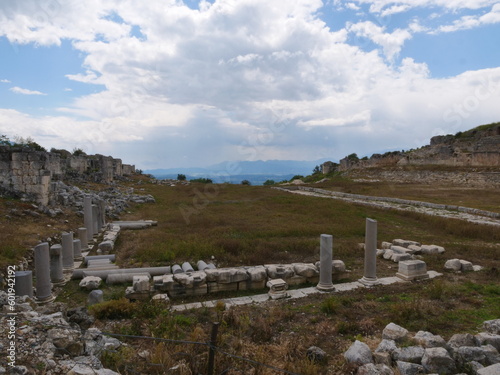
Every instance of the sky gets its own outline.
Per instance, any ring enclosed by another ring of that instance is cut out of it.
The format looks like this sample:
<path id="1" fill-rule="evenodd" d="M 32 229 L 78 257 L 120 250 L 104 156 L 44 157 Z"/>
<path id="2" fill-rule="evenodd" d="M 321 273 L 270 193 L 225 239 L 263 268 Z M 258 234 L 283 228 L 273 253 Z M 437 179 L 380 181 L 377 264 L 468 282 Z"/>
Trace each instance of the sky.
<path id="1" fill-rule="evenodd" d="M 143 169 L 182 167 L 201 167 L 225 161 L 339 159 L 354 152 L 360 157 L 387 151 L 417 148 L 428 144 L 430 137 L 441 134 L 452 134 L 480 125 L 500 121 L 500 1 L 484 0 L 219 0 L 212 1 L 182 0 L 1 0 L 0 5 L 0 135 L 30 137 L 46 148 L 82 149 L 89 154 L 111 155 Z"/>

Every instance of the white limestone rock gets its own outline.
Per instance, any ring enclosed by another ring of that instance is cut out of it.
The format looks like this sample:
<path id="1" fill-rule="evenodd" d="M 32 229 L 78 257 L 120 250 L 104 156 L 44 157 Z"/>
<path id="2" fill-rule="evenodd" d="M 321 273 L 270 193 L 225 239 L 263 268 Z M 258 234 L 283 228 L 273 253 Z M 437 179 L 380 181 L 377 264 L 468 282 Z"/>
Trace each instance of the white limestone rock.
<path id="1" fill-rule="evenodd" d="M 487 332 L 493 334 L 500 334 L 500 319 L 497 319 L 493 320 L 486 321 L 483 323 L 483 327 L 486 331 Z"/>
<path id="2" fill-rule="evenodd" d="M 451 357 L 446 349 L 439 347 L 434 348 L 429 348 L 425 349 L 424 355 L 422 359 L 422 364 L 425 369 L 428 373 L 449 374 L 454 374 L 456 369 L 455 361 Z"/>
<path id="3" fill-rule="evenodd" d="M 375 351 L 376 353 L 381 352 L 387 352 L 391 353 L 395 351 L 397 348 L 396 343 L 394 340 L 388 339 L 383 339 L 379 344 Z"/>
<path id="4" fill-rule="evenodd" d="M 99 288 L 102 282 L 102 278 L 95 276 L 86 276 L 80 281 L 79 286 L 84 289 L 91 291 Z"/>
<path id="5" fill-rule="evenodd" d="M 397 361 L 397 367 L 399 371 L 400 375 L 415 375 L 424 374 L 425 372 L 424 368 L 422 365 L 408 362 L 401 361 Z"/>
<path id="6" fill-rule="evenodd" d="M 381 248 L 385 250 L 390 249 L 390 248 L 392 245 L 392 243 L 390 242 L 385 242 L 385 241 L 381 243 Z"/>
<path id="7" fill-rule="evenodd" d="M 408 335 L 408 330 L 402 327 L 391 322 L 384 329 L 382 333 L 382 338 L 385 339 L 389 340 L 393 340 L 396 342 L 400 342 L 404 340 Z"/>
<path id="8" fill-rule="evenodd" d="M 149 279 L 147 276 L 143 275 L 138 275 L 133 277 L 133 291 L 136 292 L 145 292 L 149 291 L 150 287 L 149 283 Z"/>
<path id="9" fill-rule="evenodd" d="M 191 272 L 185 273 L 180 273 L 173 275 L 173 279 L 178 283 L 188 288 L 191 288 L 206 284 L 206 280 L 207 276 L 204 271 L 195 271 Z"/>
<path id="10" fill-rule="evenodd" d="M 358 375 L 394 375 L 394 373 L 392 369 L 386 365 L 384 364 L 374 364 L 370 363 L 359 367 L 356 373 Z"/>
<path id="11" fill-rule="evenodd" d="M 372 353 L 369 347 L 364 343 L 360 341 L 356 340 L 344 354 L 344 357 L 348 363 L 355 363 L 359 365 L 365 365 L 363 364 L 373 363 Z"/>
<path id="12" fill-rule="evenodd" d="M 394 254 L 394 251 L 389 249 L 388 250 L 387 249 L 383 255 L 383 258 L 387 260 L 390 260 Z"/>
<path id="13" fill-rule="evenodd" d="M 446 261 L 444 267 L 447 270 L 456 271 L 460 271 L 462 266 L 460 260 L 455 258 L 456 259 L 451 259 Z"/>
<path id="14" fill-rule="evenodd" d="M 425 331 L 419 331 L 415 334 L 414 339 L 417 343 L 425 348 L 440 347 L 446 347 L 446 342 L 441 336 L 432 334 L 432 333 Z"/>
<path id="15" fill-rule="evenodd" d="M 301 276 L 308 278 L 310 278 L 315 277 L 319 275 L 319 272 L 315 265 L 311 263 L 292 263 L 292 265 L 294 269 L 295 274 Z"/>
<path id="16" fill-rule="evenodd" d="M 461 266 L 461 270 L 462 272 L 466 272 L 473 271 L 473 264 L 471 262 L 464 260 L 460 260 Z"/>
<path id="17" fill-rule="evenodd" d="M 475 336 L 480 345 L 491 345 L 497 349 L 499 352 L 500 350 L 500 335 L 488 333 L 489 332 L 481 332 Z"/>
<path id="18" fill-rule="evenodd" d="M 447 343 L 449 347 L 453 349 L 457 349 L 460 347 L 466 346 L 470 347 L 474 346 L 478 346 L 479 344 L 476 338 L 472 335 L 468 333 L 464 333 L 466 334 L 454 334 Z"/>
<path id="19" fill-rule="evenodd" d="M 417 346 L 410 346 L 408 347 L 398 348 L 392 353 L 392 357 L 394 361 L 400 361 L 414 363 L 418 364 L 421 363 L 422 358 L 424 354 L 424 348 Z"/>
<path id="20" fill-rule="evenodd" d="M 477 371 L 477 375 L 496 375 L 500 374 L 500 363 L 499 363 L 486 367 L 482 368 Z"/>

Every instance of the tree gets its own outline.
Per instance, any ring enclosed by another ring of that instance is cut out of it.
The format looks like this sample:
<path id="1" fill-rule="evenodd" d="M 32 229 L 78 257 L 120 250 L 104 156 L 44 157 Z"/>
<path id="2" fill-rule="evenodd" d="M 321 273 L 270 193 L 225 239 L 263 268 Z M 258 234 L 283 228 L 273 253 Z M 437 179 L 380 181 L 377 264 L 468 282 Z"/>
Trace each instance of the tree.
<path id="1" fill-rule="evenodd" d="M 82 156 L 87 154 L 80 148 L 74 148 L 72 154 L 74 156 Z"/>
<path id="2" fill-rule="evenodd" d="M 186 175 L 182 174 L 178 174 L 177 176 L 177 180 L 181 181 L 185 181 L 186 179 Z"/>
<path id="3" fill-rule="evenodd" d="M 290 181 L 292 181 L 297 179 L 301 179 L 305 176 L 300 175 L 296 175 L 292 177 Z"/>
<path id="4" fill-rule="evenodd" d="M 11 145 L 11 141 L 10 140 L 7 136 L 3 135 L 1 135 L 0 138 L 0 146 L 9 146 Z"/>
<path id="5" fill-rule="evenodd" d="M 263 184 L 264 186 L 268 186 L 276 184 L 275 183 L 275 181 L 270 179 L 266 180 Z"/>
<path id="6" fill-rule="evenodd" d="M 241 181 L 242 186 L 243 185 L 247 185 L 250 186 L 251 184 L 252 183 L 248 180 L 245 180 Z"/>
<path id="7" fill-rule="evenodd" d="M 356 153 L 353 153 L 347 156 L 348 161 L 349 160 L 354 161 L 359 161 L 359 158 Z"/>
<path id="8" fill-rule="evenodd" d="M 213 183 L 213 181 L 209 178 L 197 178 L 195 179 L 191 179 L 190 182 L 207 183 Z"/>
<path id="9" fill-rule="evenodd" d="M 318 174 L 322 173 L 321 167 L 318 165 L 316 166 L 315 166 L 313 170 L 313 174 Z"/>
<path id="10" fill-rule="evenodd" d="M 24 138 L 19 136 L 14 137 L 15 142 L 14 146 L 26 147 L 36 151 L 42 151 L 47 152 L 47 150 L 42 146 L 35 142 L 33 138 L 31 137 Z"/>

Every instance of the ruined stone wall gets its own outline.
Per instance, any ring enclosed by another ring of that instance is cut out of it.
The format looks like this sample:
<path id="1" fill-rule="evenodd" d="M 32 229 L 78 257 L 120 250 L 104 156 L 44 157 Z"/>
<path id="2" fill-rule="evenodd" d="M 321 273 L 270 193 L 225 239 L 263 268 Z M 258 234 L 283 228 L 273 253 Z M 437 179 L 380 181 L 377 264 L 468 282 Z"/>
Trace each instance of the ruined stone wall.
<path id="1" fill-rule="evenodd" d="M 500 126 L 498 126 L 487 130 L 475 132 L 462 137 L 457 137 L 452 135 L 436 136 L 431 138 L 429 145 L 419 149 L 406 152 L 391 152 L 383 155 L 377 154 L 372 155 L 368 160 L 356 160 L 345 158 L 340 161 L 339 171 L 349 171 L 357 169 L 388 167 L 410 165 L 435 165 L 459 167 L 500 167 Z"/>
<path id="2" fill-rule="evenodd" d="M 54 152 L 34 151 L 28 148 L 0 146 L 0 187 L 5 191 L 14 192 L 44 205 L 49 204 L 52 191 L 53 181 L 76 178 L 82 180 L 90 180 L 98 182 L 109 183 L 113 182 L 115 178 L 123 176 L 125 171 L 131 175 L 135 170 L 135 166 L 123 165 L 121 160 L 102 155 L 70 155 Z"/>
<path id="3" fill-rule="evenodd" d="M 122 175 L 124 176 L 131 175 L 135 173 L 135 165 L 122 164 Z"/>

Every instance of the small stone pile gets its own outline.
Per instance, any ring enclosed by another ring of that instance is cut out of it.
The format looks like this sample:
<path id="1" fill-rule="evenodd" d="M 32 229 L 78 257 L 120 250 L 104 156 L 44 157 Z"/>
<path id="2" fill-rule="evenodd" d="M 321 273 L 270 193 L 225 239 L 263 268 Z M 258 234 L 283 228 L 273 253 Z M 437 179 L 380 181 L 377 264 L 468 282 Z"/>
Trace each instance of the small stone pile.
<path id="1" fill-rule="evenodd" d="M 482 267 L 478 265 L 474 265 L 470 262 L 465 260 L 455 259 L 457 258 L 453 259 L 447 260 L 444 266 L 445 269 L 451 271 L 460 272 L 479 271 L 483 268 Z"/>
<path id="2" fill-rule="evenodd" d="M 377 255 L 387 260 L 391 260 L 394 262 L 404 261 L 408 260 L 415 259 L 417 255 L 426 254 L 441 254 L 445 252 L 445 250 L 442 246 L 434 245 L 423 245 L 419 242 L 400 239 L 395 239 L 391 242 L 381 242 L 381 249 L 377 249 Z"/>
<path id="3" fill-rule="evenodd" d="M 488 375 L 500 375 L 500 319 L 483 322 L 484 331 L 474 336 L 470 334 L 454 334 L 447 343 L 441 336 L 424 331 L 419 331 L 412 337 L 406 329 L 393 323 L 388 324 L 383 331 L 382 340 L 373 353 L 366 343 L 356 340 L 344 354 L 345 359 L 350 363 L 359 365 L 356 375 L 393 375 L 397 373 L 401 375 L 432 374 L 467 374 Z M 415 343 L 409 346 L 408 343 Z"/>
<path id="4" fill-rule="evenodd" d="M 16 297 L 17 322 L 15 342 L 16 356 L 14 368 L 3 361 L 0 365 L 0 374 L 8 373 L 27 374 L 42 373 L 48 375 L 86 375 L 90 374 L 101 375 L 119 375 L 110 369 L 104 369 L 100 359 L 103 352 L 116 350 L 125 344 L 116 339 L 104 335 L 96 328 L 89 328 L 94 322 L 94 318 L 88 314 L 84 307 L 68 310 L 64 303 L 55 303 L 39 306 L 27 296 Z M 10 344 L 6 330 L 8 326 L 7 322 L 8 316 L 4 315 L 0 318 L 0 350 L 5 353 Z M 3 311 L 7 311 L 7 294 L 0 290 L 0 303 Z"/>

